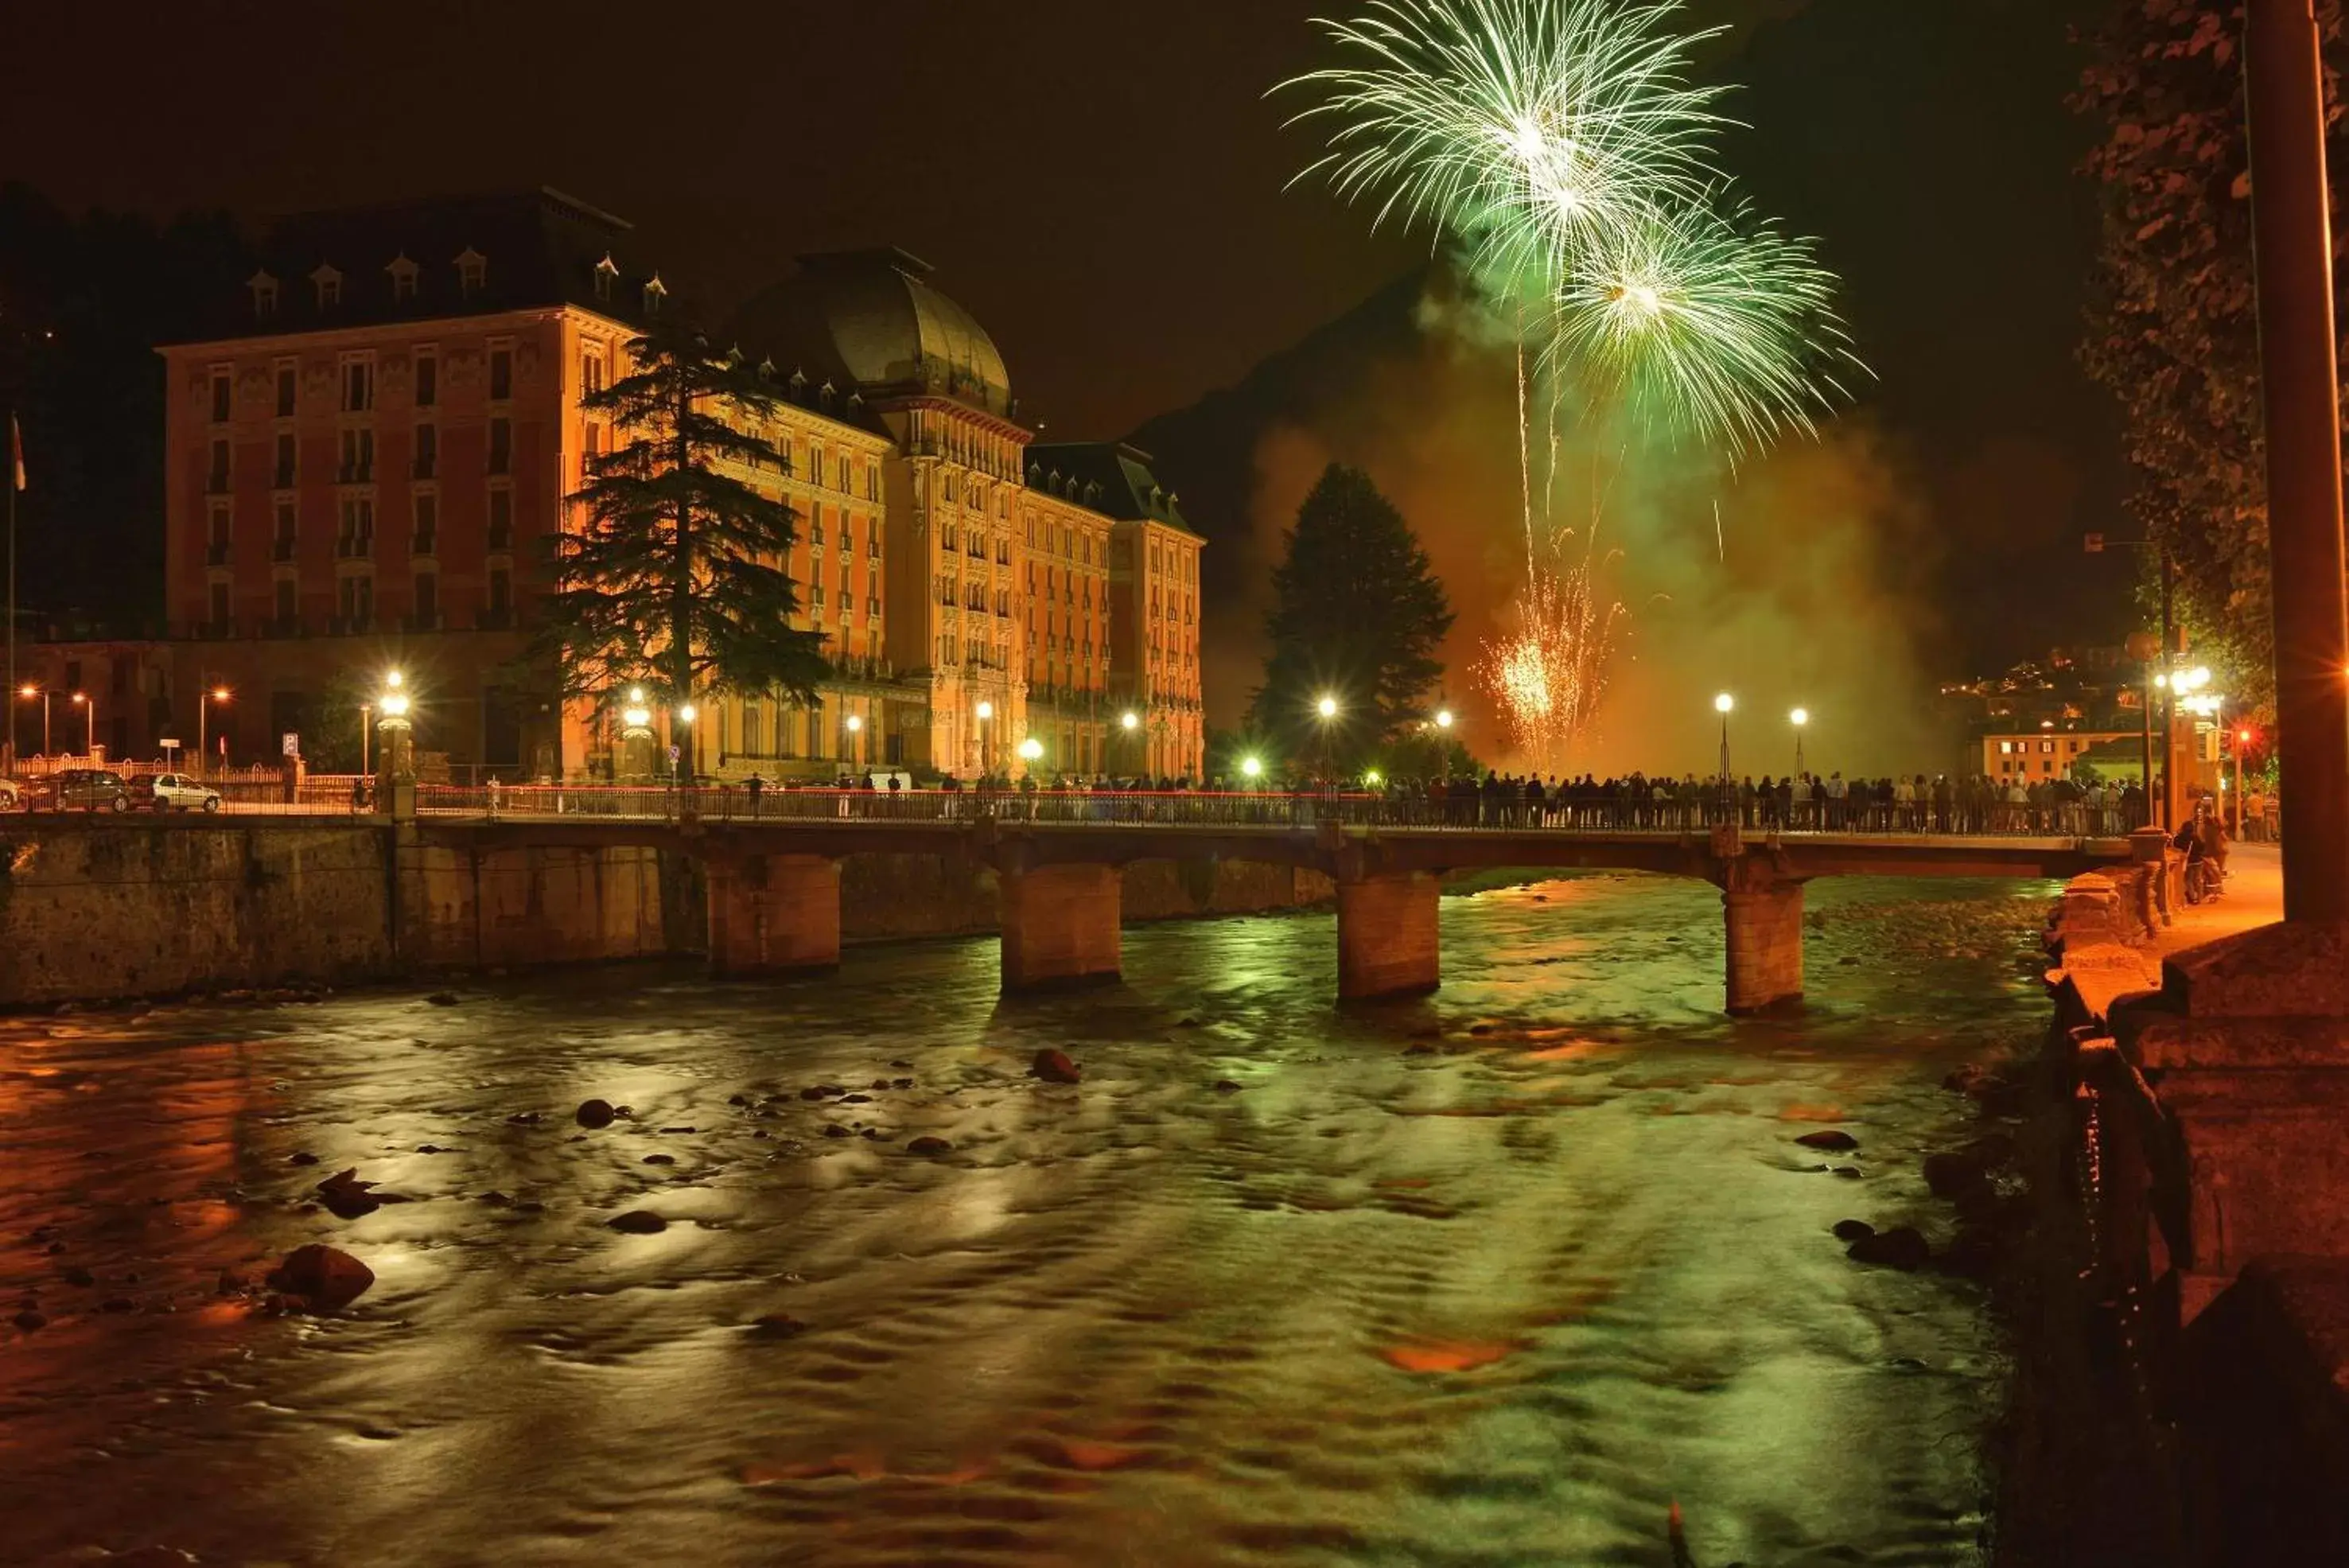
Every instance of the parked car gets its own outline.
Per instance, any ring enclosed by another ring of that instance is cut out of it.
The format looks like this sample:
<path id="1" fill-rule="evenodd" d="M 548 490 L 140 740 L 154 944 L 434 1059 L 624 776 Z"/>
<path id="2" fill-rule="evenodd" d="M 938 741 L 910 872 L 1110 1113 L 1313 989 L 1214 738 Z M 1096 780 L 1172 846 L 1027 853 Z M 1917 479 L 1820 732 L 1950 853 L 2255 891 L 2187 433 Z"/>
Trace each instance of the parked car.
<path id="1" fill-rule="evenodd" d="M 142 798 L 141 804 L 150 804 L 154 811 L 184 810 L 219 811 L 222 798 L 219 791 L 191 775 L 174 773 L 157 774 L 139 792 Z"/>
<path id="2" fill-rule="evenodd" d="M 132 804 L 129 789 L 121 776 L 110 770 L 78 768 L 65 770 L 42 780 L 35 803 L 47 809 L 62 810 L 69 809 L 128 811 Z"/>
<path id="3" fill-rule="evenodd" d="M 26 806 L 26 796 L 22 787 L 14 781 L 0 778 L 0 812 L 11 812 L 24 810 Z"/>

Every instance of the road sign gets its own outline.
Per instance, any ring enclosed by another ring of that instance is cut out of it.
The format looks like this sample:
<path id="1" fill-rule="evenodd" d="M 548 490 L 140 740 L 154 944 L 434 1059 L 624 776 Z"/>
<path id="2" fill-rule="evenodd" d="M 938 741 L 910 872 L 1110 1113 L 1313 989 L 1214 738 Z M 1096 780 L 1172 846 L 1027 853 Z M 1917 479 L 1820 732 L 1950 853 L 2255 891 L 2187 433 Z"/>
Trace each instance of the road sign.
<path id="1" fill-rule="evenodd" d="M 293 758 L 300 756 L 298 733 L 291 732 L 281 734 L 281 753 L 286 757 Z"/>
<path id="2" fill-rule="evenodd" d="M 680 746 L 672 743 L 667 749 L 668 760 L 674 763 L 679 760 L 681 755 Z"/>

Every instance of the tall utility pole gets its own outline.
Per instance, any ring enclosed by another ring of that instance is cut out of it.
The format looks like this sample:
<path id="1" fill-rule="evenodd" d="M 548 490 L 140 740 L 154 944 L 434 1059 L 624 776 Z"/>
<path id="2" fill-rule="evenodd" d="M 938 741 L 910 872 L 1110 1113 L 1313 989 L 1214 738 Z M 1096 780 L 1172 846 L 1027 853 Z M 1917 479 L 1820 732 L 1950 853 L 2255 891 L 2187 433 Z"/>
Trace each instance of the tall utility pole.
<path id="1" fill-rule="evenodd" d="M 2342 472 L 2322 67 L 2312 0 L 2248 0 L 2245 57 L 2265 441 L 2278 722 L 2275 739 L 2286 814 L 2282 849 L 2285 918 L 2292 922 L 2349 919 L 2349 607 L 2344 560 Z"/>

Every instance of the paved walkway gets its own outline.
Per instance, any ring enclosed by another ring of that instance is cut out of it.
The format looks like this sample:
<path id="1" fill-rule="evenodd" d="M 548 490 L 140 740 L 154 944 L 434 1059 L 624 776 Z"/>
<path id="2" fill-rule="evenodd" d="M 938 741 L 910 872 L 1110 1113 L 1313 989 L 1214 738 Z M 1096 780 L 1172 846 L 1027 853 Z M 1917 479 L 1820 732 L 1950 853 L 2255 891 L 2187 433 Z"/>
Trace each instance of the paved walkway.
<path id="1" fill-rule="evenodd" d="M 2239 844 L 2231 847 L 2228 860 L 2229 874 L 2220 900 L 2180 909 L 2173 923 L 2147 952 L 2158 967 L 2159 960 L 2222 937 L 2282 919 L 2282 879 L 2279 847 L 2272 844 Z"/>

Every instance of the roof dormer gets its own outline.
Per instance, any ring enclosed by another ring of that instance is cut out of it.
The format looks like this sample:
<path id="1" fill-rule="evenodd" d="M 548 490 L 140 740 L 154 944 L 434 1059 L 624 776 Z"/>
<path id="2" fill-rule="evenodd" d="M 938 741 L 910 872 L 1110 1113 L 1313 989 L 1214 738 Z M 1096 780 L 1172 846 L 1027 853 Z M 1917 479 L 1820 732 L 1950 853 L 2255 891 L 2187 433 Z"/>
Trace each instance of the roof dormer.
<path id="1" fill-rule="evenodd" d="M 471 299 L 482 293 L 486 285 L 486 257 L 469 245 L 454 258 L 460 296 Z"/>
<path id="2" fill-rule="evenodd" d="M 308 275 L 315 286 L 316 307 L 322 312 L 337 306 L 341 304 L 343 275 L 330 264 L 323 263 Z"/>
<path id="3" fill-rule="evenodd" d="M 419 265 L 401 252 L 384 268 L 389 277 L 393 301 L 398 302 L 413 299 L 417 295 L 419 271 Z"/>

